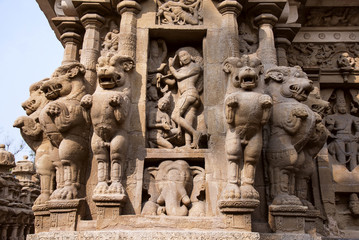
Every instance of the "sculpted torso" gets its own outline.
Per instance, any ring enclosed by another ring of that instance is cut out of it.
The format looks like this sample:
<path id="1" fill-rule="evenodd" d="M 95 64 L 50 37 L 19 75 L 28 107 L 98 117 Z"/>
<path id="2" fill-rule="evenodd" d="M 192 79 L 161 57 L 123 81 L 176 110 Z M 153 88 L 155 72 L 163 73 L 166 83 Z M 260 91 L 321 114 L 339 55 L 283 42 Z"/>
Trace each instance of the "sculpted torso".
<path id="1" fill-rule="evenodd" d="M 178 82 L 177 83 L 178 89 L 180 92 L 182 94 L 188 90 L 194 89 L 196 91 L 195 85 L 198 79 L 201 69 L 196 63 L 192 62 L 189 65 L 181 67 L 181 68 L 177 70 L 178 78 L 177 77 Z"/>
<path id="2" fill-rule="evenodd" d="M 102 139 L 113 138 L 117 132 L 123 130 L 119 127 L 126 116 L 119 116 L 124 119 L 119 119 L 115 116 L 114 107 L 110 105 L 114 105 L 118 100 L 123 103 L 118 107 L 125 109 L 128 107 L 126 101 L 123 99 L 127 99 L 127 97 L 120 93 L 114 90 L 99 90 L 94 93 L 92 97 L 95 105 L 91 110 L 91 117 L 93 124 L 94 130 Z"/>

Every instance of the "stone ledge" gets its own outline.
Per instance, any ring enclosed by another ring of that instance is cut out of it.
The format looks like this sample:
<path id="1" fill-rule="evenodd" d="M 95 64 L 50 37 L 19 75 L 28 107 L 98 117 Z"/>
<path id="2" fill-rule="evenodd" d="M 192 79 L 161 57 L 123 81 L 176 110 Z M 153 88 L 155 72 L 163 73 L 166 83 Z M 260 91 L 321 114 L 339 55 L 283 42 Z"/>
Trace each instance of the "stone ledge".
<path id="1" fill-rule="evenodd" d="M 52 239 L 61 240 L 87 240 L 98 239 L 105 240 L 120 239 L 124 240 L 128 239 L 135 240 L 148 240 L 152 239 L 163 240 L 169 239 L 184 240 L 198 239 L 209 240 L 214 240 L 218 239 L 225 240 L 234 240 L 238 239 L 245 240 L 259 240 L 260 238 L 259 233 L 248 232 L 228 231 L 208 231 L 172 230 L 140 230 L 136 231 L 132 230 L 115 230 L 111 231 L 88 231 L 78 232 L 72 231 L 64 232 L 53 232 L 33 234 L 27 236 L 27 240 L 48 240 Z"/>

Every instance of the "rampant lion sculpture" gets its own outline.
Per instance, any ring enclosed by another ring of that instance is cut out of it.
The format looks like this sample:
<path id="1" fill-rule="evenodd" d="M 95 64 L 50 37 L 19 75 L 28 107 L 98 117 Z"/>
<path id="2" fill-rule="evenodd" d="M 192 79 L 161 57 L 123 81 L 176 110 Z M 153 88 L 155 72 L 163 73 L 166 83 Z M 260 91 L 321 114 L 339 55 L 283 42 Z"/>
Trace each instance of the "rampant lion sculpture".
<path id="1" fill-rule="evenodd" d="M 269 174 L 271 185 L 271 196 L 273 199 L 272 205 L 303 205 L 302 200 L 307 197 L 302 195 L 303 191 L 307 187 L 306 183 L 308 176 L 312 175 L 313 167 L 313 158 L 324 145 L 327 133 L 323 130 L 323 126 L 320 115 L 314 112 L 306 105 L 302 102 L 307 100 L 308 96 L 313 89 L 313 83 L 299 67 L 275 67 L 268 70 L 266 73 L 265 79 L 268 85 L 268 91 L 273 99 L 273 109 L 270 121 L 270 133 L 268 143 L 266 150 L 266 156 L 269 166 Z M 295 194 L 299 195 L 300 199 Z"/>
<path id="2" fill-rule="evenodd" d="M 88 147 L 89 129 L 83 116 L 82 109 L 80 105 L 81 98 L 86 94 L 84 80 L 85 69 L 83 65 L 77 62 L 73 62 L 59 67 L 55 71 L 49 80 L 42 85 L 41 89 L 45 94 L 46 98 L 52 101 L 45 106 L 41 112 L 39 117 L 40 123 L 43 127 L 45 133 L 54 147 L 58 148 L 59 160 L 54 162 L 56 169 L 56 176 L 57 186 L 55 191 L 51 194 L 50 199 L 74 199 L 78 198 L 78 193 L 81 183 L 80 178 L 84 160 L 86 159 L 89 151 Z"/>
<path id="3" fill-rule="evenodd" d="M 93 200 L 100 198 L 110 194 L 115 194 L 122 201 L 125 197 L 125 192 L 121 182 L 125 164 L 127 148 L 127 131 L 125 125 L 125 121 L 128 115 L 130 104 L 130 81 L 129 72 L 134 68 L 134 62 L 132 58 L 119 55 L 108 54 L 99 58 L 97 68 L 98 86 L 93 95 L 86 95 L 82 98 L 81 103 L 85 111 L 86 118 L 88 122 L 92 122 L 94 132 L 93 133 L 91 144 L 94 158 L 98 163 L 98 183 L 94 190 Z M 111 179 L 111 185 L 106 184 Z M 108 176 L 109 168 L 112 173 Z"/>
<path id="4" fill-rule="evenodd" d="M 225 116 L 228 126 L 226 137 L 226 152 L 229 163 L 228 168 L 228 182 L 226 187 L 222 193 L 222 200 L 251 199 L 259 200 L 259 193 L 253 187 L 256 165 L 261 155 L 262 143 L 262 127 L 269 119 L 272 102 L 271 96 L 253 91 L 257 87 L 260 75 L 264 71 L 260 61 L 255 54 L 251 55 L 244 55 L 240 58 L 234 57 L 228 58 L 224 63 L 223 69 L 228 75 L 228 85 L 225 100 Z"/>
<path id="5" fill-rule="evenodd" d="M 53 161 L 58 158 L 58 150 L 52 146 L 49 140 L 44 133 L 39 122 L 39 115 L 41 111 L 49 101 L 45 96 L 44 92 L 41 89 L 42 85 L 49 79 L 45 79 L 31 85 L 29 89 L 30 93 L 30 96 L 22 105 L 28 116 L 21 116 L 15 121 L 13 126 L 19 128 L 23 138 L 30 147 L 36 154 L 35 160 L 36 170 L 40 177 L 41 188 L 41 192 L 40 194 L 34 203 L 34 205 L 40 205 L 48 201 L 52 190 L 53 180 L 55 174 L 55 170 L 53 165 Z"/>

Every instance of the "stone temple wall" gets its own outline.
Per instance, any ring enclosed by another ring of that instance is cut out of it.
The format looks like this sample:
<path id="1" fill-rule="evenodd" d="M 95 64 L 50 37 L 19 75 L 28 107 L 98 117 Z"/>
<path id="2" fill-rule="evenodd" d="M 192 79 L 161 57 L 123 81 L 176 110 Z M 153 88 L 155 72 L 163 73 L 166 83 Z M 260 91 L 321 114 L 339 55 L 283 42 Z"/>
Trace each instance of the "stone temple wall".
<path id="1" fill-rule="evenodd" d="M 25 155 L 24 159 L 19 161 L 15 165 L 15 159 L 13 154 L 5 150 L 5 145 L 0 143 L 0 200 L 1 204 L 0 209 L 0 239 L 20 240 L 24 240 L 26 235 L 30 233 L 34 233 L 34 214 L 31 208 L 35 200 L 39 196 L 40 188 L 35 173 L 34 164 Z"/>
<path id="2" fill-rule="evenodd" d="M 228 0 L 222 1 L 200 0 L 156 0 L 137 1 L 129 0 L 61 0 L 55 1 L 37 0 L 64 48 L 63 62 L 50 77 L 30 85 L 30 97 L 23 105 L 27 115 L 16 120 L 14 126 L 19 128 L 25 140 L 36 152 L 36 170 L 40 177 L 41 193 L 34 203 L 35 233 L 30 239 L 64 238 L 69 239 L 96 239 L 103 233 L 107 238 L 162 239 L 172 238 L 189 239 L 217 239 L 220 234 L 225 239 L 245 238 L 252 239 L 308 239 L 315 236 L 330 237 L 357 237 L 359 233 L 359 181 L 358 177 L 359 107 L 359 5 L 356 1 L 282 0 Z"/>

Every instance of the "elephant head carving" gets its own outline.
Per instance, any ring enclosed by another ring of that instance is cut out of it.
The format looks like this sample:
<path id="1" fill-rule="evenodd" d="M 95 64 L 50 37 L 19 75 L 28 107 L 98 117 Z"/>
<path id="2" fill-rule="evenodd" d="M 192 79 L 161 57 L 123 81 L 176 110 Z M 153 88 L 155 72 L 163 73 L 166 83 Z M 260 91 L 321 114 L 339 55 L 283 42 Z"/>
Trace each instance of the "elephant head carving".
<path id="1" fill-rule="evenodd" d="M 165 214 L 169 216 L 187 216 L 189 212 L 189 209 L 192 203 L 199 202 L 198 197 L 204 188 L 204 181 L 195 181 L 199 183 L 194 188 L 194 177 L 201 175 L 204 180 L 204 169 L 197 167 L 190 167 L 186 161 L 181 160 L 172 161 L 168 160 L 163 162 L 157 167 L 150 167 L 145 170 L 145 186 L 150 196 L 149 200 L 145 204 L 142 211 L 142 214 L 147 215 Z"/>

